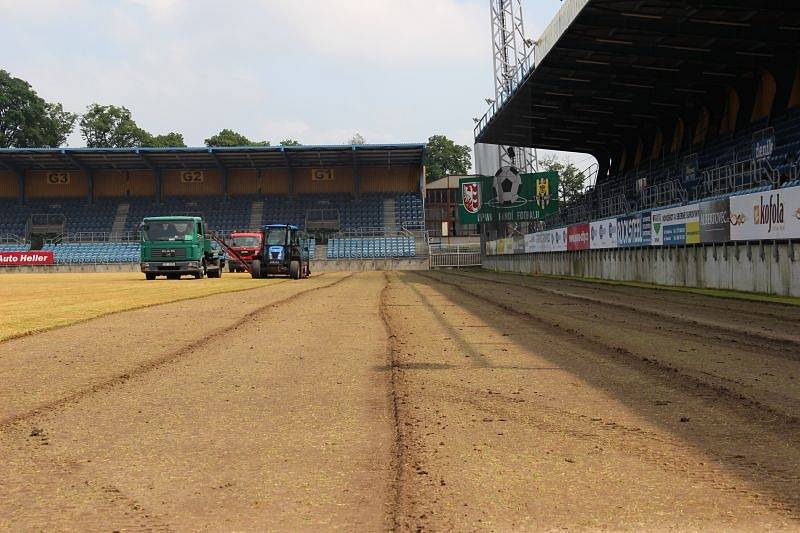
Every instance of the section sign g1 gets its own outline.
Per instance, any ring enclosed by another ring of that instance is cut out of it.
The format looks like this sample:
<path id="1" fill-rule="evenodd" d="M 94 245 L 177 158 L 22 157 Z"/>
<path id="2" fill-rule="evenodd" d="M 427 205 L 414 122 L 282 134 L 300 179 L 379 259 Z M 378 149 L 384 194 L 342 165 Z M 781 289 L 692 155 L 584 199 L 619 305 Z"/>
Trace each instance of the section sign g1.
<path id="1" fill-rule="evenodd" d="M 542 220 L 545 216 L 556 212 L 558 208 L 558 192 L 559 180 L 557 172 L 549 172 L 529 174 L 519 174 L 515 167 L 503 167 L 492 177 L 485 176 L 464 178 L 460 180 L 459 224 L 475 224 L 483 222 L 517 222 Z"/>

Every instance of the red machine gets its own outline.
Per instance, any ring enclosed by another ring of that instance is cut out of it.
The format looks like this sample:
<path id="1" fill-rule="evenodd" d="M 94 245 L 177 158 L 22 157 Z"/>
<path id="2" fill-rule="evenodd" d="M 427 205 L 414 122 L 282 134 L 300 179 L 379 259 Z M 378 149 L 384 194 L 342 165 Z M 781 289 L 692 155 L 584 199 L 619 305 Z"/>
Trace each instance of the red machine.
<path id="1" fill-rule="evenodd" d="M 241 272 L 250 271 L 250 267 L 254 256 L 258 254 L 261 248 L 262 242 L 262 234 L 259 232 L 232 232 L 227 243 L 228 247 L 234 252 L 229 259 L 228 266 L 230 272 Z"/>

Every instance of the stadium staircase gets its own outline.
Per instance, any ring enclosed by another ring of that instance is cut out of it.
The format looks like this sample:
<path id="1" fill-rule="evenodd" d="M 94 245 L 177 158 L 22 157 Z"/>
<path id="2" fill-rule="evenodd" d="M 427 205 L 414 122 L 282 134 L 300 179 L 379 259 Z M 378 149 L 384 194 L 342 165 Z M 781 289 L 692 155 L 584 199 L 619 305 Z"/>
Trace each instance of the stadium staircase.
<path id="1" fill-rule="evenodd" d="M 396 202 L 394 197 L 386 197 L 383 202 L 383 226 L 387 232 L 393 233 L 397 230 L 396 207 Z"/>
<path id="2" fill-rule="evenodd" d="M 250 218 L 250 224 L 248 229 L 256 229 L 261 227 L 264 216 L 264 200 L 254 200 L 251 205 Z"/>
<path id="3" fill-rule="evenodd" d="M 112 235 L 120 235 L 124 233 L 127 225 L 128 217 L 130 210 L 130 204 L 126 203 L 122 203 L 118 205 L 113 223 L 111 229 Z"/>

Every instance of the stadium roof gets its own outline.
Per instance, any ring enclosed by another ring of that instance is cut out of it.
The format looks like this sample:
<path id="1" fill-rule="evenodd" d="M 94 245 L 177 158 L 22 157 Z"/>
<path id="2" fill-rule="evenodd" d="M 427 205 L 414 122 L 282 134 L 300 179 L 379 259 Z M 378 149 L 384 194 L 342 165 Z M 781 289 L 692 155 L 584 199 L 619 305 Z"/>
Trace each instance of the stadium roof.
<path id="1" fill-rule="evenodd" d="M 282 167 L 318 167 L 349 166 L 422 165 L 425 144 L 396 144 L 392 145 L 335 145 L 276 147 L 156 148 L 77 148 L 33 149 L 18 148 L 0 149 L 0 169 L 21 171 L 36 170 L 168 170 L 211 168 L 234 169 Z"/>
<path id="2" fill-rule="evenodd" d="M 733 86 L 763 66 L 796 64 L 800 47 L 800 2 L 789 0 L 709 0 L 687 1 L 643 0 L 567 0 L 534 49 L 535 56 L 515 74 L 512 93 L 494 104 L 475 128 L 476 142 L 604 154 L 651 124 L 673 121 L 699 102 L 712 103 L 721 99 L 726 86 Z"/>

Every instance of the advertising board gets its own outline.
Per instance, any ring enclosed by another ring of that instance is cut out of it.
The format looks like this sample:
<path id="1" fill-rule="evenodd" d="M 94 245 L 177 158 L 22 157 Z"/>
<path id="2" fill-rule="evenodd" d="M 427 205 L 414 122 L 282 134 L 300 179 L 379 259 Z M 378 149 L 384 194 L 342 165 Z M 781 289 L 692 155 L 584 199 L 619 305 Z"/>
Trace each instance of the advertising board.
<path id="1" fill-rule="evenodd" d="M 617 218 L 612 218 L 590 223 L 590 245 L 591 249 L 612 249 L 617 247 Z"/>
<path id="2" fill-rule="evenodd" d="M 54 264 L 54 255 L 52 251 L 24 251 L 20 252 L 0 252 L 0 266 L 23 266 L 50 265 Z"/>
<path id="3" fill-rule="evenodd" d="M 722 243 L 730 240 L 730 203 L 727 198 L 720 200 L 715 200 L 701 203 L 699 210 L 700 238 L 700 243 Z"/>
<path id="4" fill-rule="evenodd" d="M 699 203 L 662 210 L 652 212 L 652 234 L 651 245 L 656 246 L 669 245 L 699 244 L 700 238 Z"/>
<path id="5" fill-rule="evenodd" d="M 569 226 L 567 232 L 568 241 L 567 246 L 567 250 L 572 251 L 586 250 L 590 248 L 590 224 L 586 223 L 582 223 Z"/>
<path id="6" fill-rule="evenodd" d="M 730 238 L 735 241 L 796 239 L 800 237 L 800 187 L 795 187 L 730 197 Z"/>

